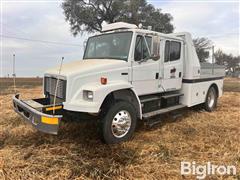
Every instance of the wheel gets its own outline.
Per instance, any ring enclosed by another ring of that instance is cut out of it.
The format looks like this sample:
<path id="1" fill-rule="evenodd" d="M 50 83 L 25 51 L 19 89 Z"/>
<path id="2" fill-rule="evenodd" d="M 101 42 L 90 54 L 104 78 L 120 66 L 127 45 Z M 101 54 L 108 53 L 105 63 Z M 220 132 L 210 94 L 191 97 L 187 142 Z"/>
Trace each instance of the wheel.
<path id="1" fill-rule="evenodd" d="M 114 103 L 108 110 L 100 121 L 100 127 L 99 125 L 100 131 L 100 135 L 103 142 L 107 144 L 112 144 L 117 143 L 128 140 L 130 138 L 131 138 L 134 132 L 136 125 L 137 120 L 136 111 L 134 107 L 131 103 L 123 101 L 119 101 L 119 102 Z"/>
<path id="2" fill-rule="evenodd" d="M 209 112 L 211 112 L 216 108 L 217 102 L 217 93 L 215 88 L 214 87 L 210 87 L 208 91 L 204 105 L 204 109 Z"/>

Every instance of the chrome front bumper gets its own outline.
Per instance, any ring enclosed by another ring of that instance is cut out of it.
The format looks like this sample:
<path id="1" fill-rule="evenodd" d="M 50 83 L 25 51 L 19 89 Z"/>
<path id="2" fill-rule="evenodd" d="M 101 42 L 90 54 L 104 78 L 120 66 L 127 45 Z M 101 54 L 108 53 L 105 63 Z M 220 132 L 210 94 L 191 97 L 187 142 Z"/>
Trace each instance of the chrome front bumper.
<path id="1" fill-rule="evenodd" d="M 56 135 L 58 133 L 59 125 L 63 116 L 61 115 L 52 115 L 44 113 L 30 106 L 23 101 L 19 99 L 20 94 L 16 94 L 18 95 L 13 96 L 13 102 L 14 110 L 25 119 L 28 123 L 32 124 L 35 128 L 42 132 L 50 134 L 54 134 Z"/>

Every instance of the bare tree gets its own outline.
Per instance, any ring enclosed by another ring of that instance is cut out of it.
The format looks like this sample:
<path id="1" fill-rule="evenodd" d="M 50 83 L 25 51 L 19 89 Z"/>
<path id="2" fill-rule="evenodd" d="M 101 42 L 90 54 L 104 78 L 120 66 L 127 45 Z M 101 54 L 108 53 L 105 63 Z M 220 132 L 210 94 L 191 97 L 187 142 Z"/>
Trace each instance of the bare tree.
<path id="1" fill-rule="evenodd" d="M 209 51 L 212 47 L 212 41 L 207 38 L 202 37 L 200 38 L 193 39 L 193 41 L 198 57 L 200 61 L 201 62 L 205 62 L 208 57 L 209 59 Z"/>
<path id="2" fill-rule="evenodd" d="M 239 69 L 240 65 L 240 56 L 234 56 L 231 54 L 227 54 L 222 51 L 223 50 L 218 49 L 214 54 L 216 62 L 216 63 L 220 65 L 224 65 L 226 68 L 228 70 L 234 73 L 236 69 Z"/>

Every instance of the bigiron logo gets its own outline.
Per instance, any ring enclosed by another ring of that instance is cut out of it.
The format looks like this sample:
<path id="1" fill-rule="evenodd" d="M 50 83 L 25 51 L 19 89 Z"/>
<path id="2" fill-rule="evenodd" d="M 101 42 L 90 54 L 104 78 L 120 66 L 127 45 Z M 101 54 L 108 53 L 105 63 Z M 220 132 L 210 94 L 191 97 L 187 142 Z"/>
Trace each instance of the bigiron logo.
<path id="1" fill-rule="evenodd" d="M 195 175 L 197 179 L 203 179 L 207 177 L 209 175 L 227 175 L 231 176 L 236 175 L 236 167 L 232 165 L 215 165 L 210 162 L 208 162 L 204 165 L 197 165 L 195 161 L 191 162 L 182 161 L 181 164 L 181 175 Z"/>

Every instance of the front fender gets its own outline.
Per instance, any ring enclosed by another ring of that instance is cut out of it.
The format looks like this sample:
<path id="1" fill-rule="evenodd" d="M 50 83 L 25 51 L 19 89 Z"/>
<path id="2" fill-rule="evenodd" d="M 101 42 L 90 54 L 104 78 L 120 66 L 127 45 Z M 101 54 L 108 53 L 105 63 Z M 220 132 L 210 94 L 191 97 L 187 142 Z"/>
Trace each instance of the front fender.
<path id="1" fill-rule="evenodd" d="M 63 103 L 64 107 L 64 109 L 72 111 L 85 112 L 94 113 L 98 113 L 102 104 L 102 103 L 107 95 L 112 92 L 118 90 L 124 89 L 128 89 L 133 87 L 129 82 L 123 81 L 111 81 L 106 84 L 107 85 L 102 85 L 101 83 L 97 82 L 86 84 L 81 87 L 74 95 L 72 99 L 68 102 Z M 83 90 L 85 90 L 92 91 L 94 96 L 93 100 L 87 100 L 83 99 Z"/>

